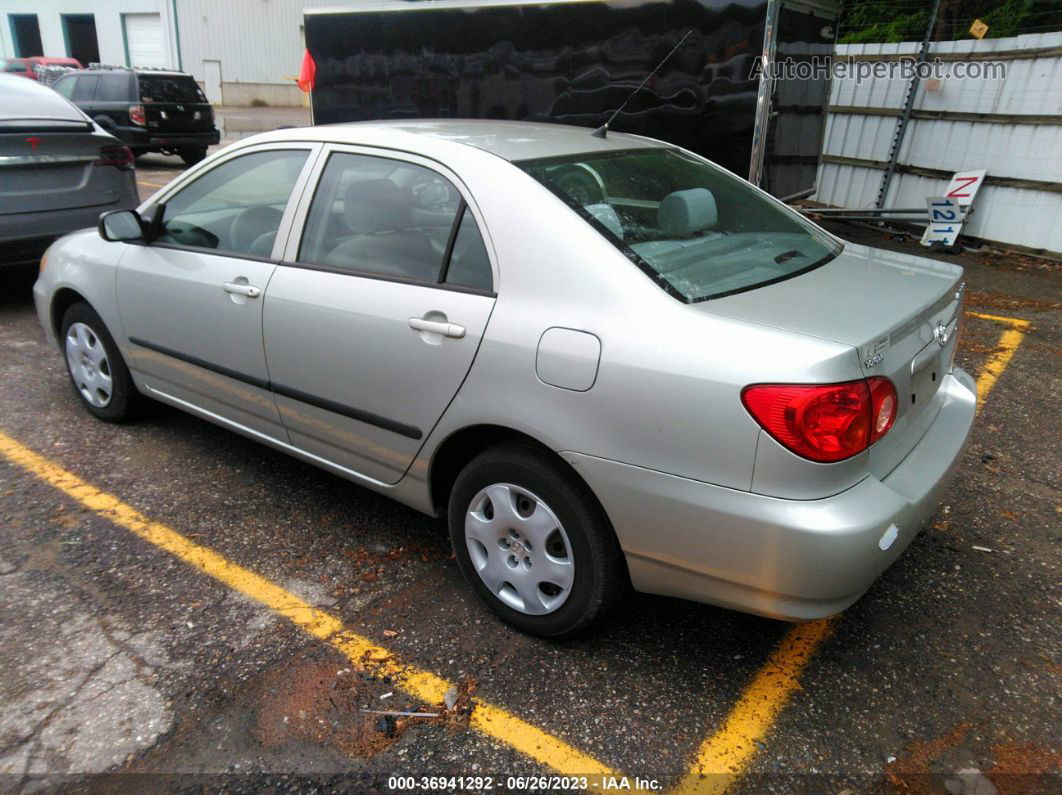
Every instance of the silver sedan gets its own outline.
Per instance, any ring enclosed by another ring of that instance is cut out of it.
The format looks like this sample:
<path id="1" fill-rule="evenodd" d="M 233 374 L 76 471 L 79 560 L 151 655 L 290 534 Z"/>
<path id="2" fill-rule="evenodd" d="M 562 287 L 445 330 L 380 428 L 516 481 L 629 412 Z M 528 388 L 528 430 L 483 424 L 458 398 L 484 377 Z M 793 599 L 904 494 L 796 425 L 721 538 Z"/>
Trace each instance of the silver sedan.
<path id="1" fill-rule="evenodd" d="M 300 458 L 431 515 L 446 514 L 458 564 L 474 590 L 500 617 L 529 632 L 556 638 L 579 631 L 614 604 L 626 586 L 795 621 L 827 616 L 850 606 L 910 542 L 937 504 L 971 430 L 976 400 L 973 382 L 953 362 L 963 306 L 963 271 L 952 265 L 845 243 L 709 161 L 659 141 L 613 133 L 601 140 L 583 128 L 503 122 L 415 121 L 280 130 L 243 140 L 194 167 L 138 208 L 103 215 L 98 228 L 69 235 L 52 246 L 34 293 L 45 332 L 64 354 L 75 391 L 87 410 L 103 420 L 125 421 L 146 395 Z"/>

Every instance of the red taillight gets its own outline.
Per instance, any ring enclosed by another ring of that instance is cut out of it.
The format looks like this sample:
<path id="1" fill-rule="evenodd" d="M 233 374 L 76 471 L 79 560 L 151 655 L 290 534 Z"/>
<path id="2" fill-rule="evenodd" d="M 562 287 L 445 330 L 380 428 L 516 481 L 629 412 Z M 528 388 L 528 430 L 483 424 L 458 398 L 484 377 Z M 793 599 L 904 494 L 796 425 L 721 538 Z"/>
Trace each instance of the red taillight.
<path id="1" fill-rule="evenodd" d="M 871 431 L 868 446 L 873 444 L 885 435 L 892 427 L 896 418 L 898 405 L 898 400 L 895 388 L 889 379 L 882 377 L 874 377 L 867 380 L 871 396 Z"/>
<path id="2" fill-rule="evenodd" d="M 130 148 L 125 146 L 105 146 L 100 149 L 99 157 L 94 163 L 94 165 L 105 166 L 113 166 L 117 167 L 121 170 L 132 170 L 134 162 L 134 156 Z"/>
<path id="3" fill-rule="evenodd" d="M 129 106 L 129 117 L 131 122 L 142 126 L 146 124 L 146 119 L 144 106 L 141 104 L 138 104 Z"/>
<path id="4" fill-rule="evenodd" d="M 897 405 L 896 391 L 888 379 L 877 377 L 869 379 L 828 385 L 771 384 L 751 385 L 742 391 L 743 404 L 757 422 L 774 438 L 790 450 L 808 459 L 819 462 L 834 462 L 849 458 L 861 452 L 887 433 L 895 420 Z"/>

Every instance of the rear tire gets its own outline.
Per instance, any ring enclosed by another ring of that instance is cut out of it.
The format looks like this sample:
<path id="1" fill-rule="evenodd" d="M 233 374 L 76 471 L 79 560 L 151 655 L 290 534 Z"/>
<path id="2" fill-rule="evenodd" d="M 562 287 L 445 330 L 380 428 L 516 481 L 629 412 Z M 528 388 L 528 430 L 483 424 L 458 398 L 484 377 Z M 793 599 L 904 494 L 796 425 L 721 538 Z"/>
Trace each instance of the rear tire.
<path id="1" fill-rule="evenodd" d="M 606 516 L 586 486 L 560 462 L 546 452 L 529 445 L 513 444 L 489 450 L 475 457 L 458 475 L 451 493 L 448 514 L 451 539 L 460 570 L 480 598 L 501 618 L 526 633 L 554 639 L 569 637 L 585 629 L 613 607 L 629 583 L 621 550 Z"/>
<path id="2" fill-rule="evenodd" d="M 67 364 L 67 371 L 77 396 L 85 409 L 101 420 L 118 423 L 124 422 L 133 417 L 142 400 L 133 382 L 126 365 L 113 339 L 99 315 L 87 303 L 79 302 L 69 307 L 64 314 L 61 324 L 61 341 Z"/>
<path id="3" fill-rule="evenodd" d="M 206 157 L 207 151 L 207 146 L 182 146 L 178 148 L 178 153 L 183 162 L 187 165 L 193 165 L 201 161 Z"/>

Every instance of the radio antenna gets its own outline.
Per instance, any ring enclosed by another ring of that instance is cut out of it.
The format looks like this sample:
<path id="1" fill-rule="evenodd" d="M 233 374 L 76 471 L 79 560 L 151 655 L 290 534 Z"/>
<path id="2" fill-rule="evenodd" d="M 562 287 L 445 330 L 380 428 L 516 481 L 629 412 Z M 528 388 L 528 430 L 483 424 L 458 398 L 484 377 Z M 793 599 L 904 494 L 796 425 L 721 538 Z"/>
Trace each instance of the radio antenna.
<path id="1" fill-rule="evenodd" d="M 609 126 L 637 93 L 642 90 L 670 58 L 681 46 L 689 36 L 693 33 L 693 29 L 690 29 L 656 66 L 635 90 L 630 93 L 621 105 L 609 118 L 606 122 L 592 133 L 592 136 L 602 139 L 606 139 Z"/>

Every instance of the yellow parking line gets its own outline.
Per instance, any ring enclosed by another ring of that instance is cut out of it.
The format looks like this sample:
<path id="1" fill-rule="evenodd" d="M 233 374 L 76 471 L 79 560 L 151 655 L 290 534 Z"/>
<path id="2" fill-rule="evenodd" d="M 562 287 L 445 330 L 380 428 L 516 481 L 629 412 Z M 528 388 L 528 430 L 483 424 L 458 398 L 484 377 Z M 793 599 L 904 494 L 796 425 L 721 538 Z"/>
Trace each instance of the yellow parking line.
<path id="1" fill-rule="evenodd" d="M 137 184 L 142 186 L 156 188 L 162 188 L 166 185 L 138 180 L 137 180 Z"/>
<path id="2" fill-rule="evenodd" d="M 1021 343 L 1030 326 L 1029 321 L 1017 318 L 998 316 L 972 312 L 967 312 L 969 316 L 1001 323 L 1011 326 L 1001 336 L 996 349 L 986 362 L 977 380 L 978 410 L 979 413 L 986 399 L 1000 376 L 1009 364 L 1014 354 Z"/>
<path id="3" fill-rule="evenodd" d="M 719 729 L 707 738 L 698 749 L 688 772 L 679 782 L 673 793 L 724 793 L 747 771 L 761 744 L 773 728 L 775 721 L 794 692 L 800 688 L 800 677 L 819 646 L 829 634 L 836 619 L 829 619 L 795 626 L 789 630 L 765 664 L 747 686 Z M 979 411 L 999 377 L 1009 364 L 1030 324 L 1022 319 L 967 312 L 971 316 L 1005 324 L 1010 327 L 1002 333 L 996 350 L 983 367 L 976 381 Z"/>
<path id="4" fill-rule="evenodd" d="M 832 629 L 830 620 L 821 620 L 793 626 L 746 688 L 720 728 L 701 745 L 689 771 L 674 789 L 675 793 L 721 793 L 731 786 L 750 764 L 758 749 L 757 745 L 769 732 L 792 693 L 799 689 L 800 675 L 818 647 Z"/>
<path id="5" fill-rule="evenodd" d="M 339 618 L 314 607 L 292 593 L 251 571 L 227 560 L 221 555 L 188 539 L 167 525 L 150 519 L 116 497 L 102 491 L 0 431 L 0 453 L 9 461 L 57 489 L 88 509 L 200 570 L 235 590 L 280 614 L 311 635 L 329 643 L 359 669 L 393 677 L 396 685 L 418 699 L 433 704 L 441 703 L 453 684 L 432 673 L 398 661 L 387 649 L 345 628 Z M 538 762 L 566 775 L 611 776 L 619 775 L 599 761 L 499 707 L 475 699 L 470 723 L 474 728 L 514 748 Z"/>

